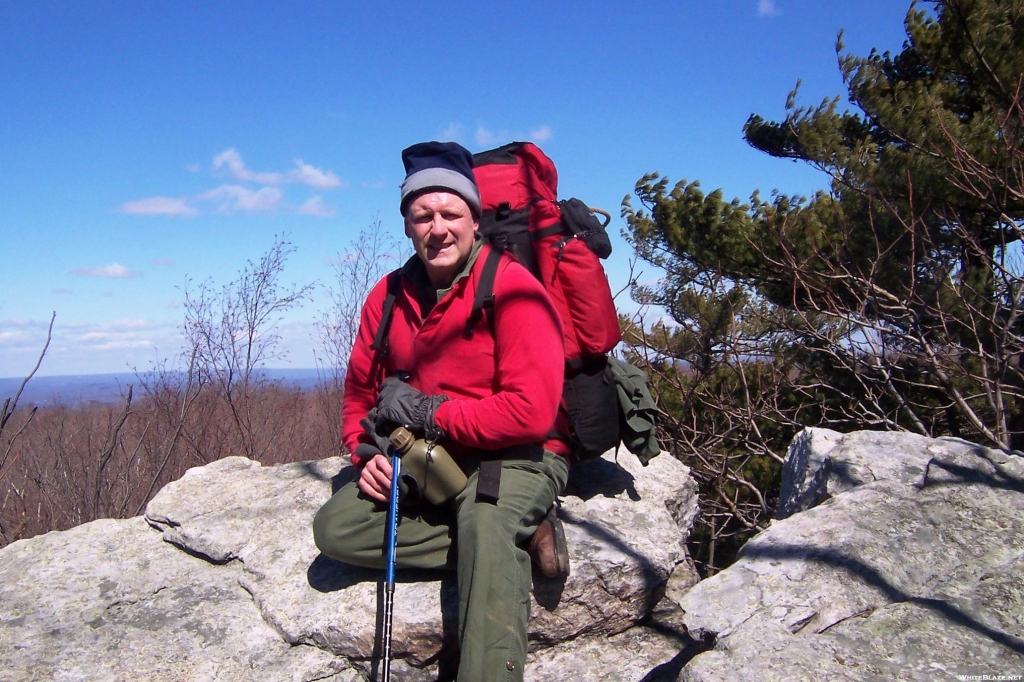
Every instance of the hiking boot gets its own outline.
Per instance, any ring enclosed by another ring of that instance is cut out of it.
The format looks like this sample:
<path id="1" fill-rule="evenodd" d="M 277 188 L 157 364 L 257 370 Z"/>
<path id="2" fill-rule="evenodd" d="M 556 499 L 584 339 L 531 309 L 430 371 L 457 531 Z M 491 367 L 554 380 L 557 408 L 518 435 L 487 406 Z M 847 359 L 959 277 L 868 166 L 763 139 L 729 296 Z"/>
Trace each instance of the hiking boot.
<path id="1" fill-rule="evenodd" d="M 545 577 L 552 579 L 567 577 L 570 573 L 569 556 L 563 526 L 557 515 L 557 505 L 553 505 L 531 538 L 528 551 L 534 564 Z"/>

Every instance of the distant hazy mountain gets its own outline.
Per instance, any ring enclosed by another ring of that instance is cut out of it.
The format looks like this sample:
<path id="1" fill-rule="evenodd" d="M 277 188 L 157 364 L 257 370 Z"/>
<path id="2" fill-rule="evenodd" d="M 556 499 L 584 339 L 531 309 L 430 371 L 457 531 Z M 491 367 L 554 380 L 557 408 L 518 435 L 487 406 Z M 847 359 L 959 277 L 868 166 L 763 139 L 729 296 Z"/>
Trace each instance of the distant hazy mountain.
<path id="1" fill-rule="evenodd" d="M 71 405 L 84 402 L 94 401 L 108 403 L 120 400 L 130 383 L 135 386 L 135 396 L 139 397 L 139 380 L 133 373 L 33 377 L 26 386 L 19 401 L 22 406 L 30 404 L 46 405 L 60 403 Z M 270 369 L 264 371 L 268 379 L 296 385 L 303 390 L 309 390 L 315 387 L 317 379 L 317 369 Z M 22 376 L 14 378 L 0 378 L 0 403 L 6 398 L 12 398 L 23 380 Z"/>

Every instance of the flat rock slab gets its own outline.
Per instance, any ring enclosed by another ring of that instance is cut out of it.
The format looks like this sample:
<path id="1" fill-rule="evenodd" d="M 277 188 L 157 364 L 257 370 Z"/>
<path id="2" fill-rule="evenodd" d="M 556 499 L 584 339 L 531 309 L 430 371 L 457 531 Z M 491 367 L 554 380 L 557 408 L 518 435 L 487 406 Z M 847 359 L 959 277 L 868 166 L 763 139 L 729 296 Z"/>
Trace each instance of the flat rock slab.
<path id="1" fill-rule="evenodd" d="M 809 468 L 785 467 L 803 475 L 789 490 L 812 490 L 803 482 L 817 480 L 822 487 L 802 499 L 825 498 L 820 505 L 777 522 L 746 545 L 735 565 L 690 589 L 679 600 L 683 624 L 691 636 L 702 633 L 714 639 L 715 648 L 692 659 L 678 679 L 704 682 L 742 679 L 775 680 L 956 679 L 956 675 L 1024 674 L 1024 585 L 1021 569 L 1024 552 L 1024 463 L 1021 458 L 954 439 L 928 439 L 902 434 L 861 432 L 845 435 L 815 430 L 800 437 L 807 443 L 824 443 L 823 451 L 806 452 Z"/>

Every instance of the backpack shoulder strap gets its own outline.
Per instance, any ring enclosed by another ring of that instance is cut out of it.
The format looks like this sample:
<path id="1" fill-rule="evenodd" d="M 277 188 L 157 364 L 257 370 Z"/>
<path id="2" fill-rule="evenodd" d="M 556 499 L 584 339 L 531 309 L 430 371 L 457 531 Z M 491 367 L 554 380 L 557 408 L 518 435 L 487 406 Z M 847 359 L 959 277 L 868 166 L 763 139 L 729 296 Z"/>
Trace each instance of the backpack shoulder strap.
<path id="1" fill-rule="evenodd" d="M 400 270 L 395 270 L 387 275 L 387 292 L 383 303 L 381 319 L 370 347 L 373 351 L 380 352 L 387 342 L 387 338 L 393 313 L 394 304 L 401 286 L 401 274 Z"/>
<path id="2" fill-rule="evenodd" d="M 492 331 L 494 324 L 494 284 L 498 267 L 502 254 L 500 250 L 493 247 L 488 247 L 489 251 L 482 269 L 470 315 L 466 322 L 465 334 L 467 338 L 471 337 L 475 326 L 482 315 L 486 312 Z"/>

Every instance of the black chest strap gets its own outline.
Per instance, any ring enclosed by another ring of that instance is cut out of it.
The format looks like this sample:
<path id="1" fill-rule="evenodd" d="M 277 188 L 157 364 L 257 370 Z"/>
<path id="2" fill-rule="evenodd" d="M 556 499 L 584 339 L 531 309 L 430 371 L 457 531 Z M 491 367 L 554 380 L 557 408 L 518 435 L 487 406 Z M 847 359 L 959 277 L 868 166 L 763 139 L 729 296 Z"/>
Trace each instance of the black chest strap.
<path id="1" fill-rule="evenodd" d="M 464 334 L 467 339 L 473 335 L 473 330 L 482 315 L 486 312 L 493 336 L 494 326 L 494 283 L 502 252 L 498 249 L 491 246 L 489 252 L 482 268 L 469 318 L 467 320 Z"/>
<path id="2" fill-rule="evenodd" d="M 401 286 L 401 274 L 400 270 L 395 270 L 387 275 L 387 292 L 383 304 L 381 318 L 372 343 L 370 348 L 379 354 L 386 350 L 387 341 L 387 337 L 393 315 L 393 309 L 396 298 Z"/>

